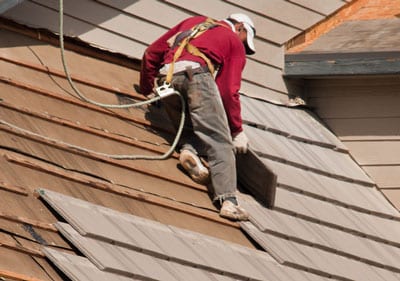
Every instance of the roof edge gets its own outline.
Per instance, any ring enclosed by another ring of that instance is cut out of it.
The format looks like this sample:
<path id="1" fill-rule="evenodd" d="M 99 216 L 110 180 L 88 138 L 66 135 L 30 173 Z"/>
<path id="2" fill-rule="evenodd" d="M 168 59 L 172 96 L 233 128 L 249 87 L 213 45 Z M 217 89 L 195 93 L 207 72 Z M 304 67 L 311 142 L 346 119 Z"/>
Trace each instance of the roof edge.
<path id="1" fill-rule="evenodd" d="M 285 63 L 284 76 L 288 78 L 300 78 L 325 76 L 364 75 L 396 75 L 400 74 L 400 51 L 389 51 L 387 52 L 367 52 L 345 53 L 313 53 L 287 54 L 285 57 Z"/>

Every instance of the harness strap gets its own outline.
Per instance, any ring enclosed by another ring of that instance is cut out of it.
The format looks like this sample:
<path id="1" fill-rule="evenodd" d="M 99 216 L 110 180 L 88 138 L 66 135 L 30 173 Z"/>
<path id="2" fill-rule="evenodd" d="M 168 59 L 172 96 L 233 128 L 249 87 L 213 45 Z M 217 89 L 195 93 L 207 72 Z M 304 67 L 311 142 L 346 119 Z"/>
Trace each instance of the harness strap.
<path id="1" fill-rule="evenodd" d="M 210 59 L 196 47 L 189 43 L 190 40 L 199 36 L 209 29 L 214 27 L 220 25 L 212 19 L 207 17 L 207 20 L 197 25 L 192 28 L 192 32 L 181 41 L 178 48 L 175 53 L 172 61 L 169 68 L 165 81 L 169 84 L 172 80 L 174 69 L 174 64 L 181 55 L 185 48 L 191 55 L 197 56 L 201 58 L 206 62 L 209 69 L 213 75 L 215 68 Z"/>

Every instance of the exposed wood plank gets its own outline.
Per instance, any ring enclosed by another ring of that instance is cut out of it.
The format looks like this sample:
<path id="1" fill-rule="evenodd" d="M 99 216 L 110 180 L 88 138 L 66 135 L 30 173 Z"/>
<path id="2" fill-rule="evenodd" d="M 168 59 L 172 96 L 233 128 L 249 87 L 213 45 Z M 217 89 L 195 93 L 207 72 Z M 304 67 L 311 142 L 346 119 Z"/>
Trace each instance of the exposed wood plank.
<path id="1" fill-rule="evenodd" d="M 78 179 L 74 179 L 77 173 L 69 173 L 64 170 L 64 174 L 51 174 L 51 170 L 49 165 L 47 171 L 34 170 L 34 167 L 25 167 L 13 162 L 11 169 L 12 173 L 3 175 L 0 169 L 0 176 L 8 179 L 8 174 L 13 177 L 13 174 L 25 174 L 24 178 L 19 179 L 20 184 L 30 185 L 30 189 L 33 194 L 36 187 L 42 187 L 74 197 L 123 212 L 132 214 L 169 225 L 173 225 L 226 240 L 252 248 L 255 248 L 239 228 L 238 224 L 222 218 L 219 216 L 217 211 L 213 211 L 189 204 L 175 201 L 138 190 L 132 190 L 128 187 L 124 187 L 112 184 L 111 187 L 117 187 L 114 191 L 103 188 L 100 185 L 105 183 L 103 181 L 87 176 L 83 176 L 82 183 Z M 38 220 L 45 220 L 51 223 L 57 220 L 47 212 L 47 208 L 38 200 L 31 198 L 22 202 L 14 203 L 10 203 L 13 209 L 23 216 L 36 218 Z M 61 245 L 58 240 L 37 229 L 37 231 L 48 242 L 56 241 L 56 245 Z M 16 202 L 12 197 L 5 197 L 0 194 L 0 202 Z M 2 168 L 9 172 L 8 165 L 1 163 Z M 7 204 L 2 203 L 3 208 L 9 208 Z M 206 195 L 206 199 L 209 204 L 211 200 Z M 160 186 L 159 189 L 165 189 L 165 186 Z M 45 170 L 47 166 L 42 163 Z M 40 210 L 46 214 L 38 213 Z M 100 187 L 95 187 L 98 183 Z M 25 209 L 28 213 L 24 212 Z"/>
<path id="2" fill-rule="evenodd" d="M 7 212 L 0 211 L 0 218 L 12 221 L 21 223 L 28 224 L 35 227 L 54 232 L 57 232 L 57 230 L 52 224 L 35 220 L 28 218 L 15 215 L 6 213 Z"/>
<path id="3" fill-rule="evenodd" d="M 151 151 L 161 155 L 167 151 L 166 147 L 159 146 L 134 139 L 121 136 L 98 130 L 85 126 L 76 124 L 75 122 L 60 119 L 56 117 L 33 112 L 28 109 L 18 108 L 5 102 L 1 102 L 0 107 L 3 108 L 2 117 L 4 121 L 14 122 L 15 126 L 21 120 L 25 119 L 24 123 L 29 124 L 28 119 L 32 119 L 35 124 L 36 122 L 36 128 L 46 128 L 46 132 L 51 132 L 51 134 L 47 134 L 47 136 L 61 139 L 65 142 L 69 142 L 72 144 L 75 140 L 68 140 L 68 134 L 69 135 L 75 135 L 74 130 L 81 132 L 88 135 L 88 140 L 93 139 L 94 136 L 101 138 L 102 142 L 106 143 L 107 141 L 118 143 L 123 147 L 129 145 L 121 151 L 128 150 L 132 152 L 136 150 L 130 148 L 135 147 L 142 149 L 140 151 Z M 61 137 L 55 132 L 60 132 L 61 130 L 66 136 Z M 170 157 L 177 158 L 177 153 L 173 153 Z M 105 151 L 102 148 L 101 151 Z M 26 126 L 25 128 L 29 130 Z"/>
<path id="4" fill-rule="evenodd" d="M 7 219 L 0 219 L 0 231 L 7 233 L 15 237 L 19 237 L 27 240 L 34 241 L 41 244 L 46 245 L 50 245 L 55 246 L 61 249 L 70 249 L 70 247 L 64 239 L 60 236 L 58 232 L 54 232 L 53 230 L 46 230 L 24 223 L 11 221 Z M 38 199 L 32 199 L 36 201 Z M 43 218 L 40 219 L 43 220 Z"/>
<path id="5" fill-rule="evenodd" d="M 22 158 L 22 157 L 7 155 L 6 157 L 8 161 L 18 163 L 36 170 L 52 174 L 93 187 L 93 188 L 117 194 L 126 197 L 146 202 L 152 204 L 175 210 L 195 216 L 225 224 L 238 227 L 236 223 L 232 223 L 224 219 L 221 219 L 215 212 L 211 212 L 204 209 L 199 210 L 198 208 L 175 201 L 175 202 L 155 195 L 139 191 L 137 191 L 120 186 L 108 183 L 74 172 L 68 172 L 62 169 L 49 166 L 50 165 L 42 165 L 38 162 L 35 163 Z M 9 215 L 4 217 L 12 220 L 23 221 L 22 218 L 14 218 Z M 51 230 L 55 230 L 51 224 Z M 46 223 L 42 226 L 45 227 Z M 1 212 L 0 217 L 2 217 Z"/>
<path id="6" fill-rule="evenodd" d="M 36 249 L 23 246 L 16 242 L 11 239 L 4 239 L 3 234 L 2 236 L 0 231 L 0 238 L 1 236 L 0 243 L 0 247 L 4 247 L 10 249 L 29 255 L 31 255 L 39 257 L 44 257 L 44 255 L 41 251 Z"/>
<path id="7" fill-rule="evenodd" d="M 13 280 L 30 281 L 43 281 L 43 279 L 40 279 L 35 277 L 22 274 L 15 272 L 13 272 L 8 270 L 0 269 L 0 276 L 5 278 L 9 278 Z"/>
<path id="8" fill-rule="evenodd" d="M 133 91 L 133 89 L 130 91 L 122 90 L 118 87 L 109 85 L 109 83 L 105 84 L 104 82 L 94 81 L 89 78 L 78 75 L 71 73 L 70 76 L 73 81 L 81 83 L 86 85 L 113 93 L 130 96 L 130 97 L 141 100 L 145 100 L 145 97 Z M 37 71 L 64 78 L 66 78 L 65 72 L 58 69 L 54 68 L 33 63 L 19 59 L 12 58 L 6 55 L 1 54 L 0 59 L 5 61 L 11 63 Z"/>
<path id="9" fill-rule="evenodd" d="M 25 188 L 20 186 L 15 185 L 2 181 L 0 181 L 0 189 L 6 190 L 7 191 L 14 192 L 14 193 L 27 196 L 29 194 Z"/>
<path id="10" fill-rule="evenodd" d="M 147 162 L 144 160 L 127 160 L 123 161 L 110 158 L 103 155 L 98 155 L 89 151 L 82 150 L 71 146 L 69 144 L 63 143 L 53 139 L 49 139 L 43 136 L 22 130 L 19 128 L 8 125 L 5 122 L 1 121 L 0 129 L 4 131 L 4 138 L 1 143 L 6 146 L 6 132 L 22 137 L 26 141 L 30 142 L 29 139 L 33 140 L 32 145 L 47 146 L 47 149 L 53 148 L 54 153 L 51 155 L 44 153 L 42 157 L 55 157 L 56 151 L 60 151 L 60 153 L 66 152 L 72 156 L 75 155 L 79 158 L 83 157 L 88 160 L 92 159 L 93 161 L 97 161 L 120 168 L 138 172 L 149 178 L 155 178 L 176 184 L 176 185 L 189 187 L 199 191 L 205 191 L 206 187 L 189 181 L 183 182 L 183 178 L 181 173 L 176 173 L 173 177 L 160 174 L 155 165 L 143 165 Z M 14 147 L 17 149 L 19 148 L 28 152 L 30 148 L 26 147 Z M 67 168 L 68 163 L 65 159 L 66 163 L 60 163 L 58 164 Z M 163 161 L 177 162 L 173 159 Z M 41 157 L 39 153 L 35 156 Z"/>
<path id="11" fill-rule="evenodd" d="M 44 112 L 50 116 L 75 123 L 77 127 L 84 126 L 95 128 L 94 130 L 98 130 L 117 135 L 121 135 L 141 142 L 145 141 L 157 146 L 162 147 L 166 144 L 165 137 L 172 136 L 167 132 L 172 132 L 170 122 L 161 121 L 160 109 L 151 108 L 154 113 L 147 121 L 144 117 L 144 113 L 140 110 L 130 110 L 129 114 L 125 112 L 119 111 L 118 113 L 95 106 L 76 99 L 61 96 L 56 93 L 28 84 L 22 83 L 18 81 L 11 81 L 6 78 L 0 77 L 0 81 L 5 84 L 0 84 L 1 93 L 0 96 L 7 104 L 11 104 L 15 107 L 22 108 L 28 108 L 32 111 L 39 112 Z M 151 126 L 165 136 L 159 135 L 149 131 L 145 126 Z"/>

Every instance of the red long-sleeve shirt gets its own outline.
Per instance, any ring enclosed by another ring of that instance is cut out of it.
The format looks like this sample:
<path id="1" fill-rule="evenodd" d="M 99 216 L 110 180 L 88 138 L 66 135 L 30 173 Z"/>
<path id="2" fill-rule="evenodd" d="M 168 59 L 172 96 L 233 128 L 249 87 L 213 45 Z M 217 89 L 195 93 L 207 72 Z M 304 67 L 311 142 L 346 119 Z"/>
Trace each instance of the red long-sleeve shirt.
<path id="1" fill-rule="evenodd" d="M 212 61 L 219 69 L 215 80 L 219 90 L 227 116 L 232 136 L 234 136 L 242 131 L 242 121 L 239 94 L 242 72 L 246 62 L 246 58 L 244 45 L 226 22 L 220 21 L 218 26 L 208 30 L 199 36 L 189 42 L 194 45 Z M 197 24 L 205 21 L 206 17 L 200 16 L 196 16 L 183 21 L 164 34 L 147 48 L 143 56 L 140 81 L 141 92 L 145 95 L 151 94 L 154 84 L 154 80 L 157 75 L 160 68 L 164 65 L 172 62 L 175 51 L 171 49 L 168 40 L 170 40 L 179 33 L 190 29 Z M 177 61 L 184 60 L 198 62 L 202 65 L 206 65 L 206 62 L 199 57 L 192 55 L 185 50 Z"/>

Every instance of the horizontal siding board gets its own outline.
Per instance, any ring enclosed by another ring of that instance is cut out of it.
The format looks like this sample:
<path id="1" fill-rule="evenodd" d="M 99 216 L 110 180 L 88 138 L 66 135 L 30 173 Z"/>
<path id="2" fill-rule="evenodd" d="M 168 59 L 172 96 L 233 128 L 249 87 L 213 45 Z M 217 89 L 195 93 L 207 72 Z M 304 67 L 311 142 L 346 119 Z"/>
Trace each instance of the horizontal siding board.
<path id="1" fill-rule="evenodd" d="M 255 13 L 247 11 L 243 11 L 239 8 L 226 2 L 222 1 L 207 0 L 203 1 L 178 0 L 168 1 L 167 2 L 191 11 L 217 19 L 224 19 L 232 13 L 243 12 L 252 18 L 257 30 L 257 36 L 265 40 L 271 41 L 278 45 L 281 45 L 296 35 L 299 31 L 299 30 L 260 16 Z"/>
<path id="2" fill-rule="evenodd" d="M 376 183 L 380 188 L 399 188 L 400 186 L 400 165 L 395 165 L 397 166 L 364 166 L 363 168 L 370 176 Z"/>
<path id="3" fill-rule="evenodd" d="M 346 146 L 346 141 L 372 141 L 377 140 L 381 141 L 390 140 L 400 140 L 400 134 L 399 136 L 400 128 L 400 117 L 386 118 L 387 117 L 381 118 L 370 118 L 330 118 L 324 120 L 328 127 L 343 141 Z"/>
<path id="4" fill-rule="evenodd" d="M 400 141 L 360 141 L 362 142 L 354 141 L 346 141 L 345 144 L 350 149 L 351 153 L 355 158 L 360 165 L 393 165 L 400 166 Z"/>
<path id="5" fill-rule="evenodd" d="M 362 77 L 343 78 L 337 77 L 334 79 L 315 79 L 307 83 L 307 97 L 341 97 L 357 97 L 361 98 L 370 97 L 396 97 L 400 88 L 400 84 L 398 80 L 392 78 L 396 78 L 396 76 L 389 76 L 385 77 L 375 77 L 373 79 Z"/>
<path id="6" fill-rule="evenodd" d="M 233 4 L 239 5 L 246 9 L 248 9 L 264 15 L 268 17 L 287 24 L 302 30 L 306 29 L 314 24 L 319 21 L 323 19 L 322 15 L 296 5 L 287 1 L 277 0 L 271 0 L 267 1 L 259 0 L 254 1 L 236 0 L 227 0 Z"/>
<path id="7" fill-rule="evenodd" d="M 394 95 L 390 98 L 381 96 L 359 97 L 342 97 L 328 98 L 324 97 L 309 99 L 310 106 L 317 108 L 317 111 L 321 118 L 392 118 L 398 118 L 399 116 L 397 105 L 400 101 L 400 97 L 398 95 Z M 384 112 L 381 108 L 385 108 Z"/>
<path id="8" fill-rule="evenodd" d="M 400 211 L 400 187 L 393 189 L 383 189 L 382 192 L 386 197 L 390 198 L 391 202 L 394 206 L 398 210 Z"/>

